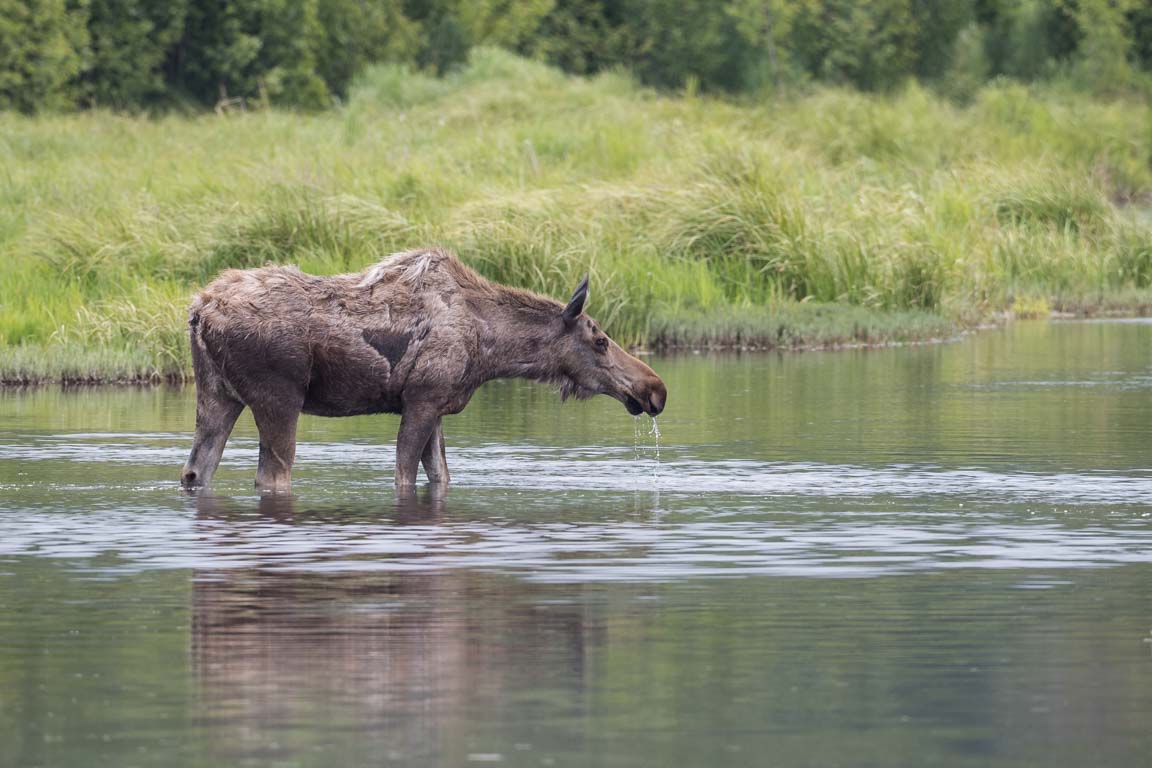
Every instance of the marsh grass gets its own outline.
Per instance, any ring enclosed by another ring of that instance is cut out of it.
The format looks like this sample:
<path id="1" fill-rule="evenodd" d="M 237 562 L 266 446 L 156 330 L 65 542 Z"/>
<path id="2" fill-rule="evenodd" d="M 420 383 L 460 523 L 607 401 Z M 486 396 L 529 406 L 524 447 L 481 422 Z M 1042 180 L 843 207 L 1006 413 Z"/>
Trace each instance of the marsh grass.
<path id="1" fill-rule="evenodd" d="M 49 344 L 35 344 L 11 346 L 0 349 L 0 384 L 8 386 L 28 385 L 51 381 L 69 385 L 78 384 L 116 383 L 129 384 L 171 382 L 184 382 L 189 378 L 184 369 L 170 370 L 157 365 L 147 349 L 130 346 L 109 346 L 53 342 Z"/>
<path id="2" fill-rule="evenodd" d="M 756 306 L 728 307 L 710 312 L 684 311 L 664 313 L 651 324 L 649 334 L 653 345 L 662 349 L 797 349 L 913 343 L 945 340 L 956 337 L 960 332 L 956 324 L 939 315 L 917 310 L 883 311 L 857 306 L 789 302 L 765 307 Z"/>
<path id="3" fill-rule="evenodd" d="M 1026 297 L 1036 306 L 1145 310 L 1152 285 L 1152 218 L 1140 205 L 1152 196 L 1152 124 L 1147 106 L 993 84 L 961 108 L 914 86 L 887 97 L 826 89 L 790 100 L 755 103 L 661 96 L 637 86 L 622 72 L 578 79 L 498 51 L 480 50 L 466 70 L 439 80 L 388 65 L 365 73 L 342 109 L 309 117 L 280 112 L 143 119 L 100 113 L 32 118 L 0 114 L 0 369 L 6 376 L 168 378 L 188 370 L 183 312 L 193 291 L 224 268 L 290 262 L 317 274 L 358 270 L 397 250 L 428 244 L 450 246 L 488 277 L 564 298 L 586 270 L 592 272 L 592 312 L 618 339 L 631 344 L 799 347 L 937 338 Z"/>

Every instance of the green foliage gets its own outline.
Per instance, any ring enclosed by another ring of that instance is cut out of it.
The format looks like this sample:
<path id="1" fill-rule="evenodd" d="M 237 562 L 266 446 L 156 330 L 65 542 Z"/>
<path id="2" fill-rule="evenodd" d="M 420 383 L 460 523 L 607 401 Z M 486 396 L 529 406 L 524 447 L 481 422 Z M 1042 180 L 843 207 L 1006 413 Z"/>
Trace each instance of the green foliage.
<path id="1" fill-rule="evenodd" d="M 813 345 L 928 338 L 1030 299 L 1032 307 L 1146 307 L 1152 294 L 1152 226 L 1143 207 L 1152 194 L 1152 141 L 1148 106 L 1001 83 L 976 90 L 963 108 L 914 84 L 884 96 L 817 87 L 804 97 L 746 105 L 706 96 L 670 99 L 617 74 L 578 79 L 499 49 L 480 48 L 465 68 L 440 78 L 398 64 L 376 65 L 352 86 L 346 107 L 308 116 L 272 109 L 251 115 L 142 118 L 99 113 L 29 118 L 0 113 L 0 346 L 30 372 L 36 359 L 61 375 L 70 359 L 168 377 L 186 370 L 185 308 L 192 292 L 224 268 L 291 262 L 312 273 L 355 272 L 397 250 L 428 244 L 449 246 L 488 277 L 563 298 L 586 270 L 592 272 L 592 312 L 621 342 L 665 344 Z"/>
<path id="2" fill-rule="evenodd" d="M 369 3 L 361 0 L 324 0 L 318 4 L 318 20 L 323 32 L 323 40 L 316 54 L 317 72 L 332 93 L 342 99 L 346 97 L 353 78 L 374 63 L 412 61 L 418 48 L 419 26 L 405 16 L 401 0 L 375 0 Z"/>
<path id="3" fill-rule="evenodd" d="M 174 71 L 174 79 L 180 88 L 206 104 L 232 98 L 253 98 L 309 108 L 320 108 L 330 104 L 329 89 L 317 72 L 319 51 L 325 36 L 318 11 L 318 0 L 199 0 L 191 3 Z"/>
<path id="4" fill-rule="evenodd" d="M 1134 226 L 1130 224 L 1120 224 L 1116 236 L 1116 269 L 1115 280 L 1124 285 L 1139 289 L 1152 288 L 1152 231 L 1147 227 Z"/>
<path id="5" fill-rule="evenodd" d="M 510 50 L 524 50 L 535 37 L 543 19 L 553 8 L 554 0 L 409 0 L 405 4 L 405 13 L 424 30 L 424 44 L 415 52 L 415 64 L 441 76 L 459 68 L 467 61 L 469 52 L 475 46 L 500 46 Z"/>
<path id="6" fill-rule="evenodd" d="M 748 83 L 749 65 L 752 59 L 749 43 L 739 32 L 736 18 L 725 12 L 724 5 L 707 0 L 621 0 L 621 17 L 627 20 L 623 27 L 624 59 L 644 82 L 668 88 L 682 88 L 693 81 L 709 89 L 740 90 Z"/>
<path id="7" fill-rule="evenodd" d="M 681 309 L 664 313 L 655 319 L 650 329 L 651 343 L 662 349 L 688 348 L 693 349 L 801 349 L 813 347 L 836 347 L 921 342 L 947 339 L 957 335 L 957 326 L 938 315 L 919 311 L 883 312 L 862 307 L 846 307 L 817 303 L 783 303 L 771 306 L 730 306 L 707 312 L 689 309 Z"/>
<path id="8" fill-rule="evenodd" d="M 83 100 L 90 104 L 121 109 L 129 109 L 157 102 L 163 98 L 165 92 L 164 67 L 168 53 L 182 35 L 189 0 L 89 0 L 90 18 L 88 25 L 91 41 L 89 62 L 82 78 Z"/>
<path id="9" fill-rule="evenodd" d="M 330 105 L 331 97 L 327 86 L 317 71 L 318 53 L 324 39 L 324 30 L 320 23 L 318 11 L 319 0 L 262 0 L 260 12 L 260 37 L 262 42 L 259 54 L 256 59 L 256 72 L 250 73 L 259 88 L 265 90 L 270 97 L 280 103 L 309 108 L 323 108 Z"/>
<path id="10" fill-rule="evenodd" d="M 1026 81 L 1050 77 L 1058 73 L 1062 65 L 1067 65 L 1076 49 L 1081 34 L 1065 0 L 1021 0 L 1017 2 L 982 3 L 977 6 L 977 18 L 986 42 L 987 72 L 992 76 L 1005 76 Z"/>
<path id="11" fill-rule="evenodd" d="M 916 55 L 915 74 L 923 79 L 938 80 L 946 76 L 954 64 L 958 47 L 962 45 L 961 38 L 967 32 L 969 37 L 983 37 L 983 31 L 976 21 L 976 0 L 912 0 L 910 11 L 916 28 L 915 51 Z M 984 61 L 984 51 L 980 48 L 981 63 L 976 67 L 972 61 L 962 63 L 971 72 L 988 67 Z"/>
<path id="12" fill-rule="evenodd" d="M 174 79 L 179 88 L 206 104 L 213 104 L 230 95 L 252 95 L 255 83 L 247 82 L 246 73 L 250 72 L 261 48 L 261 40 L 253 32 L 252 3 L 234 3 L 223 0 L 190 3 L 187 20 L 186 33 L 180 42 L 178 55 L 173 66 Z"/>
<path id="13" fill-rule="evenodd" d="M 473 45 L 497 47 L 513 50 L 523 46 L 536 32 L 545 16 L 551 12 L 554 6 L 554 0 L 455 0 L 455 13 Z M 438 1 L 447 4 L 447 0 Z"/>
<path id="14" fill-rule="evenodd" d="M 626 36 L 622 25 L 614 21 L 610 4 L 597 0 L 557 0 L 550 12 L 542 18 L 538 34 L 526 40 L 519 48 L 521 52 L 546 60 L 568 72 L 579 74 L 591 74 L 617 66 L 624 62 Z"/>
<path id="15" fill-rule="evenodd" d="M 911 74 L 916 60 L 916 24 L 910 0 L 821 0 L 818 6 L 802 16 L 798 33 L 810 46 L 806 53 L 809 70 L 830 82 L 851 84 L 867 90 L 876 90 L 896 86 Z"/>
<path id="16" fill-rule="evenodd" d="M 88 44 L 87 5 L 83 0 L 0 0 L 0 109 L 14 109 L 28 113 L 53 110 L 70 106 L 77 96 L 76 79 L 81 71 Z"/>
<path id="17" fill-rule="evenodd" d="M 1136 4 L 1129 12 L 1128 16 L 1133 44 L 1132 53 L 1140 68 L 1146 72 L 1152 72 L 1152 4 Z"/>
<path id="18" fill-rule="evenodd" d="M 1077 51 L 1074 75 L 1081 87 L 1107 93 L 1122 92 L 1131 86 L 1134 74 L 1129 61 L 1133 43 L 1129 25 L 1128 11 L 1137 7 L 1135 0 L 1078 0 L 1073 13 L 1083 37 Z"/>
<path id="19" fill-rule="evenodd" d="M 192 103 L 225 109 L 282 105 L 316 110 L 346 100 L 353 78 L 375 65 L 389 64 L 442 77 L 464 68 L 474 49 L 498 47 L 584 75 L 626 68 L 643 83 L 671 90 L 743 93 L 795 91 L 814 81 L 874 91 L 892 91 L 915 78 L 963 102 L 988 80 L 1003 76 L 1026 82 L 1055 79 L 1078 90 L 1114 95 L 1143 94 L 1152 84 L 1152 9 L 1138 0 L 587 0 L 55 0 L 0 0 L 0 108 L 27 112 L 93 106 L 129 111 Z"/>
<path id="20" fill-rule="evenodd" d="M 986 41 L 982 28 L 974 22 L 961 30 L 954 43 L 949 69 L 946 76 L 940 82 L 941 91 L 960 102 L 967 103 L 987 80 L 988 72 L 988 61 L 986 55 Z"/>

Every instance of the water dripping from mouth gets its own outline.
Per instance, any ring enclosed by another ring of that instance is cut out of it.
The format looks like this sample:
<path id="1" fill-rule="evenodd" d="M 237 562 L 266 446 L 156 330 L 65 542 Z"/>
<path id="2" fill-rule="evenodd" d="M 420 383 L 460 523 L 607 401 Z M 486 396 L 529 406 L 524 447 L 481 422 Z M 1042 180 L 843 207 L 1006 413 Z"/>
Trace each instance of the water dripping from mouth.
<path id="1" fill-rule="evenodd" d="M 648 434 L 655 437 L 655 459 L 658 463 L 660 456 L 660 431 L 658 426 L 657 417 L 653 416 L 651 417 L 651 428 Z"/>
<path id="2" fill-rule="evenodd" d="M 642 425 L 643 416 L 637 415 L 634 419 L 635 430 L 634 431 L 634 459 L 640 459 L 644 452 L 644 436 L 650 436 L 655 438 L 654 453 L 654 458 L 658 463 L 660 456 L 660 432 L 656 417 L 649 417 L 651 420 L 651 425 L 647 432 L 643 432 Z"/>

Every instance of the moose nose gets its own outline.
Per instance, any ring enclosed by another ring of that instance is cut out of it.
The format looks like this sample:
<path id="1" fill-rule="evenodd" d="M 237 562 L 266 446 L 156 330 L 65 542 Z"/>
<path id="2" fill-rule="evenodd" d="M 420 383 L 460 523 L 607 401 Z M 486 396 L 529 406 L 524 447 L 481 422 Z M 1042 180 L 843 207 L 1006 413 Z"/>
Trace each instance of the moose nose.
<path id="1" fill-rule="evenodd" d="M 662 382 L 658 380 L 652 387 L 648 400 L 649 402 L 649 414 L 654 417 L 659 415 L 664 409 L 666 403 L 667 393 L 666 388 Z"/>

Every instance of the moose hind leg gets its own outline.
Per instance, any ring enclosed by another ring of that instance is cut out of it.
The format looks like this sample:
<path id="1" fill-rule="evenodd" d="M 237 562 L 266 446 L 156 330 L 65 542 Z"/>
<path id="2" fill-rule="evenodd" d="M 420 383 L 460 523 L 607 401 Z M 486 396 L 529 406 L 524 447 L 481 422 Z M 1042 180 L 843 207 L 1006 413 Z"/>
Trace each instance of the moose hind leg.
<path id="1" fill-rule="evenodd" d="M 291 489 L 291 471 L 295 456 L 297 423 L 299 415 L 299 408 L 290 408 L 258 409 L 254 407 L 253 414 L 259 433 L 259 460 L 255 484 L 261 491 L 286 492 Z"/>
<path id="2" fill-rule="evenodd" d="M 448 484 L 450 478 L 446 460 L 446 455 L 442 427 L 442 418 L 437 418 L 431 435 L 426 443 L 421 457 L 421 461 L 428 479 L 432 484 Z"/>
<path id="3" fill-rule="evenodd" d="M 205 486 L 209 484 L 218 466 L 228 438 L 239 415 L 244 407 L 243 403 L 208 386 L 197 385 L 196 423 L 195 436 L 190 454 L 182 470 L 181 485 L 187 489 Z"/>

